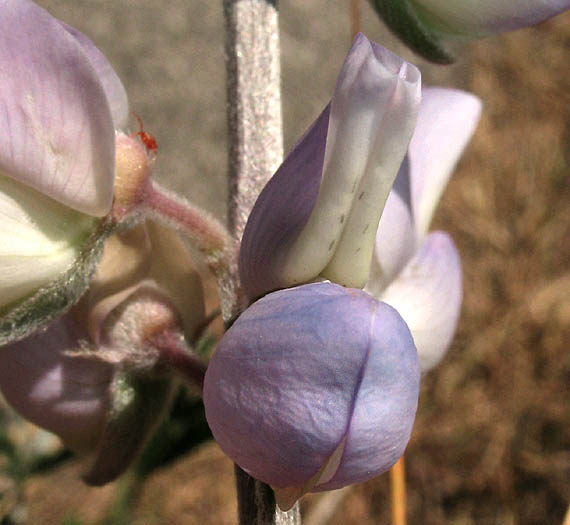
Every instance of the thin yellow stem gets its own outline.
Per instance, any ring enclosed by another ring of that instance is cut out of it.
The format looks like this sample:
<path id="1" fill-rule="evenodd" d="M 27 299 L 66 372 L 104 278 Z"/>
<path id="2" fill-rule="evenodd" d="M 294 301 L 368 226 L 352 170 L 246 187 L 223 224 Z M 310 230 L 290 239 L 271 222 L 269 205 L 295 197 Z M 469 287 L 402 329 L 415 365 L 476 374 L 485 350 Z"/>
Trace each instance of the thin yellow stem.
<path id="1" fill-rule="evenodd" d="M 402 456 L 390 471 L 391 506 L 392 512 L 392 525 L 406 525 L 406 492 L 404 456 Z"/>
<path id="2" fill-rule="evenodd" d="M 361 15 L 360 0 L 351 0 L 351 36 L 353 40 L 357 33 L 361 32 Z"/>

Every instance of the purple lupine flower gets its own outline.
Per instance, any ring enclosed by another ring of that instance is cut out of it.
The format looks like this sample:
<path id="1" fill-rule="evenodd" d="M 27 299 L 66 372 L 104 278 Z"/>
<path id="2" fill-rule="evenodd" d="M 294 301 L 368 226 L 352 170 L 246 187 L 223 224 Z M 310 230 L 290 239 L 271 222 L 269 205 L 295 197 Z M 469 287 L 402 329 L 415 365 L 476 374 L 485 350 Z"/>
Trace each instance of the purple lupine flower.
<path id="1" fill-rule="evenodd" d="M 6 309 L 64 273 L 76 259 L 81 248 L 102 217 L 111 211 L 115 170 L 115 131 L 127 126 L 128 106 L 125 90 L 109 63 L 85 36 L 57 20 L 29 0 L 3 0 L 0 12 L 0 160 L 0 309 Z"/>
<path id="2" fill-rule="evenodd" d="M 397 309 L 410 328 L 418 351 L 421 368 L 426 371 L 438 363 L 451 343 L 458 321 L 462 299 L 461 269 L 459 255 L 450 237 L 444 232 L 427 233 L 435 208 L 459 158 L 475 130 L 481 111 L 481 101 L 471 94 L 455 90 L 438 88 L 424 88 L 415 131 L 406 157 L 401 167 L 383 212 L 377 232 L 370 277 L 364 290 Z"/>
<path id="3" fill-rule="evenodd" d="M 223 337 L 208 367 L 204 387 L 204 400 L 208 422 L 220 447 L 245 471 L 278 489 L 277 493 L 281 506 L 288 507 L 304 492 L 311 490 L 328 490 L 369 479 L 389 469 L 403 453 L 409 438 L 417 406 L 419 383 L 419 368 L 413 340 L 406 325 L 394 309 L 362 291 L 324 282 L 305 285 L 272 293 L 257 301 L 245 311 Z"/>
<path id="4" fill-rule="evenodd" d="M 250 298 L 256 298 L 270 291 L 325 277 L 347 286 L 362 287 L 367 279 L 376 229 L 385 202 L 412 135 L 420 99 L 420 73 L 416 68 L 360 34 L 356 37 L 339 75 L 331 103 L 292 151 L 258 198 L 246 226 L 240 252 L 239 266 L 242 283 Z"/>

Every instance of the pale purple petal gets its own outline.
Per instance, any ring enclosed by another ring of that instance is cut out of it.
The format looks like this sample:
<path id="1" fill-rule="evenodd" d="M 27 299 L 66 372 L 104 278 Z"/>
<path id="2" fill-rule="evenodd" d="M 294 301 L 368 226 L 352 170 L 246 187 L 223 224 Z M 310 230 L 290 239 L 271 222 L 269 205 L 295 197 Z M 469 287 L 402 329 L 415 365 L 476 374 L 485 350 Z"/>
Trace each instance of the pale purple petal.
<path id="1" fill-rule="evenodd" d="M 513 30 L 537 24 L 570 8 L 570 0 L 427 0 L 416 0 L 417 5 L 422 8 L 422 13 L 431 25 L 443 32 L 469 36 L 480 36 Z"/>
<path id="2" fill-rule="evenodd" d="M 272 293 L 252 305 L 236 322 L 223 338 L 209 365 L 205 380 L 204 397 L 207 419 L 216 439 L 224 451 L 245 470 L 263 481 L 280 488 L 302 485 L 316 475 L 344 440 L 347 444 L 340 466 L 327 481 L 327 486 L 340 486 L 377 475 L 391 466 L 407 444 L 416 409 L 419 384 L 419 371 L 415 349 L 408 329 L 394 310 L 359 290 L 348 289 L 329 283 L 317 283 Z"/>
<path id="3" fill-rule="evenodd" d="M 110 210 L 113 193 L 114 167 L 114 126 L 105 91 L 94 68 L 78 42 L 57 20 L 28 0 L 5 0 L 0 11 L 0 147 L 0 173 L 14 178 L 35 188 L 62 203 L 89 215 L 103 216 Z"/>
<path id="4" fill-rule="evenodd" d="M 382 294 L 379 299 L 394 307 L 406 322 L 413 336 L 418 353 L 421 369 L 425 372 L 435 366 L 442 358 L 452 341 L 459 317 L 462 299 L 462 279 L 459 255 L 451 238 L 445 232 L 433 232 L 426 237 L 415 256 L 411 259 L 401 273 Z"/>
<path id="5" fill-rule="evenodd" d="M 401 270 L 412 255 L 416 248 L 415 228 L 412 216 L 409 159 L 407 155 L 401 165 L 393 187 L 389 195 L 378 226 L 370 272 L 370 277 L 365 289 L 374 296 L 379 296 L 381 292 Z"/>
<path id="6" fill-rule="evenodd" d="M 359 33 L 355 39 L 340 72 L 333 95 L 321 185 L 316 203 L 309 220 L 292 246 L 284 253 L 281 262 L 281 271 L 289 285 L 310 281 L 319 275 L 349 287 L 362 287 L 367 279 L 375 234 L 384 205 L 408 146 L 414 127 L 420 100 L 421 75 L 418 69 Z"/>
<path id="7" fill-rule="evenodd" d="M 321 490 L 328 490 L 367 480 L 389 470 L 398 459 L 403 455 L 411 433 L 414 416 L 417 407 L 419 386 L 419 371 L 417 355 L 407 327 L 399 316 L 384 303 L 379 303 L 374 318 L 370 323 L 368 357 L 358 389 L 346 439 L 346 444 L 339 468 L 330 481 L 314 488 Z"/>
<path id="8" fill-rule="evenodd" d="M 113 68 L 107 59 L 88 37 L 74 28 L 62 22 L 60 22 L 64 27 L 79 43 L 96 71 L 103 88 L 107 97 L 115 129 L 120 130 L 125 129 L 127 125 L 129 116 L 129 108 L 127 94 L 123 85 Z"/>
<path id="9" fill-rule="evenodd" d="M 420 109 L 414 134 L 410 143 L 409 152 L 412 200 L 418 245 L 428 230 L 435 209 L 457 162 L 472 136 L 479 119 L 482 105 L 480 100 L 470 93 L 444 88 L 431 87 L 423 89 Z"/>
<path id="10" fill-rule="evenodd" d="M 275 271 L 276 255 L 282 247 L 291 244 L 305 225 L 315 204 L 320 186 L 329 118 L 330 106 L 328 106 L 287 156 L 284 162 L 262 191 L 248 219 L 240 248 L 239 261 L 240 278 L 244 288 L 250 297 L 255 298 L 286 285 Z"/>
<path id="11" fill-rule="evenodd" d="M 105 425 L 108 400 L 108 389 L 112 375 L 112 368 L 105 363 L 68 356 L 65 351 L 80 349 L 80 340 L 87 336 L 80 330 L 69 315 L 54 324 L 44 333 L 34 335 L 16 344 L 0 348 L 0 391 L 11 405 L 27 419 L 38 425 L 59 435 L 70 448 L 79 451 L 87 451 L 96 445 Z"/>

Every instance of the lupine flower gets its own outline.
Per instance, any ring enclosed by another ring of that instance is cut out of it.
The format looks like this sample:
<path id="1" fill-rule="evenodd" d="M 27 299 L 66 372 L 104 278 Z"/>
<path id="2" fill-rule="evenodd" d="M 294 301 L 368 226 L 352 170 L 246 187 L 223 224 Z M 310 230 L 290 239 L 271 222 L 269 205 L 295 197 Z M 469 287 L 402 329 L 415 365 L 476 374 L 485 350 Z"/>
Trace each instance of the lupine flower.
<path id="1" fill-rule="evenodd" d="M 72 302 L 83 291 L 88 279 L 78 278 L 72 271 L 75 264 L 80 266 L 75 273 L 92 275 L 94 267 L 85 251 L 93 251 L 93 235 L 111 209 L 115 171 L 115 131 L 126 126 L 128 111 L 127 99 L 123 86 L 105 58 L 85 36 L 57 20 L 29 0 L 3 0 L 0 13 L 0 165 L 0 314 L 8 313 L 39 290 L 60 278 L 61 286 L 76 287 L 62 303 Z M 51 304 L 44 298 L 41 309 L 44 313 L 61 305 L 54 299 Z M 9 321 L 7 330 L 16 333 L 14 320 Z M 34 308 L 29 307 L 27 313 L 33 317 Z M 0 344 L 7 341 L 3 332 Z"/>
<path id="2" fill-rule="evenodd" d="M 570 8 L 570 0 L 393 0 L 371 0 L 372 5 L 387 24 L 402 40 L 418 53 L 437 62 L 451 62 L 453 58 L 442 45 L 441 40 L 473 38 L 519 29 L 537 24 Z"/>
<path id="3" fill-rule="evenodd" d="M 416 68 L 360 34 L 356 37 L 339 75 L 331 103 L 296 146 L 261 193 L 248 220 L 241 245 L 239 265 L 241 281 L 251 299 L 273 290 L 325 278 L 347 286 L 362 287 L 367 280 L 375 233 L 383 207 L 405 153 L 413 131 L 420 100 L 420 73 Z"/>
<path id="4" fill-rule="evenodd" d="M 411 330 L 418 352 L 422 370 L 426 371 L 438 363 L 451 343 L 459 316 L 462 298 L 462 281 L 459 255 L 450 237 L 444 232 L 427 233 L 435 208 L 461 154 L 472 135 L 480 115 L 481 103 L 477 97 L 461 91 L 438 88 L 424 88 L 415 131 L 406 157 L 401 167 L 383 212 L 377 233 L 370 277 L 364 290 L 397 309 Z"/>
<path id="5" fill-rule="evenodd" d="M 223 337 L 208 367 L 204 387 L 204 400 L 208 422 L 220 447 L 245 471 L 276 488 L 279 504 L 286 509 L 305 491 L 333 489 L 369 479 L 389 469 L 403 453 L 409 438 L 417 406 L 419 383 L 419 370 L 416 351 L 408 328 L 396 311 L 361 291 L 323 282 L 305 285 L 272 293 L 257 301 L 245 311 Z"/>
<path id="6" fill-rule="evenodd" d="M 160 369 L 160 356 L 153 350 L 152 337 L 168 328 L 191 337 L 204 318 L 203 295 L 199 278 L 189 262 L 189 254 L 174 232 L 150 223 L 111 237 L 105 247 L 103 258 L 89 290 L 77 305 L 42 333 L 36 334 L 0 349 L 0 391 L 11 405 L 28 420 L 59 435 L 67 446 L 82 455 L 89 454 L 91 463 L 86 468 L 85 480 L 93 484 L 100 484 L 115 478 L 127 468 L 160 420 L 171 397 L 173 383 L 170 375 Z"/>

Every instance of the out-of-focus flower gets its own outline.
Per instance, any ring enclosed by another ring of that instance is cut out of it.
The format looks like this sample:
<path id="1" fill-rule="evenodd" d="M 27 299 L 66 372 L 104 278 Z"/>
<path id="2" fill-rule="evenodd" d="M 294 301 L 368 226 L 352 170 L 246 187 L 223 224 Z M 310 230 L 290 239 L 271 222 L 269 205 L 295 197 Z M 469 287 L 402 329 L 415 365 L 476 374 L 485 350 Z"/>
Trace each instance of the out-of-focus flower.
<path id="1" fill-rule="evenodd" d="M 441 40 L 473 38 L 514 30 L 534 25 L 558 14 L 570 8 L 570 0 L 371 0 L 372 5 L 387 24 L 401 39 L 415 51 L 427 58 L 439 62 L 452 62 L 453 58 L 442 45 Z"/>
<path id="2" fill-rule="evenodd" d="M 258 198 L 247 223 L 240 251 L 239 266 L 242 284 L 250 297 L 255 298 L 273 290 L 325 278 L 350 287 L 362 287 L 367 280 L 376 229 L 387 197 L 412 135 L 420 100 L 420 73 L 416 68 L 360 34 L 356 37 L 339 75 L 331 103 L 292 151 Z"/>
<path id="3" fill-rule="evenodd" d="M 379 224 L 369 280 L 364 290 L 395 308 L 405 320 L 412 333 L 418 351 L 421 368 L 424 372 L 437 364 L 449 346 L 455 331 L 460 312 L 462 297 L 461 269 L 459 256 L 451 238 L 444 231 L 427 234 L 433 213 L 455 165 L 473 133 L 480 115 L 481 101 L 473 95 L 455 90 L 436 88 L 424 88 L 416 128 L 407 154 L 389 196 Z"/>
<path id="4" fill-rule="evenodd" d="M 419 370 L 416 351 L 409 330 L 395 310 L 360 290 L 348 289 L 332 283 L 314 283 L 272 293 L 262 298 L 247 309 L 223 337 L 208 367 L 204 387 L 204 400 L 208 422 L 220 447 L 245 471 L 276 488 L 279 505 L 287 509 L 303 493 L 312 490 L 328 490 L 363 481 L 388 470 L 403 453 L 409 438 L 417 406 L 419 383 Z"/>
<path id="5" fill-rule="evenodd" d="M 115 130 L 126 127 L 128 106 L 125 90 L 107 60 L 84 35 L 57 20 L 29 0 L 3 0 L 0 12 L 0 171 L 0 314 L 9 314 L 25 300 L 59 280 L 58 286 L 39 295 L 22 314 L 2 323 L 0 344 L 9 341 L 8 331 L 15 339 L 30 332 L 17 327 L 23 317 L 51 316 L 50 312 L 74 301 L 85 288 L 101 252 L 96 237 L 101 234 L 101 219 L 109 213 L 112 205 L 115 170 Z"/>
<path id="6" fill-rule="evenodd" d="M 155 224 L 149 223 L 110 237 L 105 247 L 103 258 L 89 290 L 76 306 L 42 333 L 34 335 L 0 349 L 0 390 L 10 404 L 27 419 L 59 435 L 67 446 L 79 453 L 90 455 L 90 464 L 85 475 L 85 480 L 96 485 L 107 482 L 119 475 L 127 468 L 160 420 L 170 399 L 173 384 L 172 375 L 165 371 L 154 338 L 164 332 L 182 338 L 185 333 L 189 339 L 204 320 L 203 295 L 200 280 L 190 262 L 189 254 L 174 232 Z"/>

